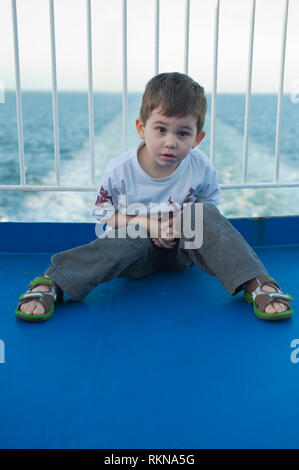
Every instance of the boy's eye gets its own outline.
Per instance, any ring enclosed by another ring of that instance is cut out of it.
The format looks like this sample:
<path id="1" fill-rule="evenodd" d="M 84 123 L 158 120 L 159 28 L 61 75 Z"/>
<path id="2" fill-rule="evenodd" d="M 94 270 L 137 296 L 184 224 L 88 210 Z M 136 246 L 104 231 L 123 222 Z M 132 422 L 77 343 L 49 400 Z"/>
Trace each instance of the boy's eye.
<path id="1" fill-rule="evenodd" d="M 189 134 L 188 132 L 184 131 L 179 131 L 178 134 L 183 137 L 188 136 Z M 165 131 L 166 129 L 162 127 L 158 127 L 157 129 L 159 132 L 160 133 L 166 132 Z"/>
<path id="2" fill-rule="evenodd" d="M 189 135 L 188 132 L 184 131 L 180 131 L 179 134 L 180 136 L 185 137 L 183 136 L 188 136 Z"/>

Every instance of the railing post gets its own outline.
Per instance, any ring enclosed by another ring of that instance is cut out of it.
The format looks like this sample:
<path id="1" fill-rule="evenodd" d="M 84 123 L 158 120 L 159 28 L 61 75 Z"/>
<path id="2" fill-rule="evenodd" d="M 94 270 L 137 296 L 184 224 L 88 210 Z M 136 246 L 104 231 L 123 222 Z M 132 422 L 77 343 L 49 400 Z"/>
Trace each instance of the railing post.
<path id="1" fill-rule="evenodd" d="M 123 37 L 123 82 L 122 105 L 123 127 L 123 148 L 125 152 L 128 148 L 127 137 L 127 122 L 128 118 L 127 103 L 127 0 L 123 0 L 123 19 L 122 23 L 123 27 L 122 33 Z"/>
<path id="2" fill-rule="evenodd" d="M 58 109 L 57 86 L 56 61 L 55 31 L 54 8 L 54 0 L 49 0 L 49 7 L 50 27 L 51 49 L 51 56 L 52 78 L 52 96 L 53 118 L 54 142 L 55 173 L 56 175 L 56 183 L 59 187 L 60 183 L 60 156 L 59 133 L 59 126 Z"/>
<path id="3" fill-rule="evenodd" d="M 285 59 L 286 40 L 287 32 L 288 12 L 289 0 L 285 0 L 285 6 L 283 20 L 283 29 L 281 49 L 281 58 L 280 77 L 280 81 L 278 97 L 277 113 L 276 128 L 275 155 L 274 176 L 274 183 L 278 182 L 279 178 L 279 163 L 280 141 L 280 131 L 281 117 L 281 113 L 283 94 L 284 79 Z"/>
<path id="4" fill-rule="evenodd" d="M 246 104 L 245 110 L 244 133 L 243 159 L 243 167 L 242 180 L 244 184 L 246 181 L 247 172 L 248 152 L 248 131 L 249 123 L 250 103 L 251 97 L 252 75 L 252 62 L 253 54 L 254 32 L 255 14 L 256 0 L 252 0 L 251 22 L 250 31 L 250 45 L 248 55 L 248 76 L 247 81 Z"/>
<path id="5" fill-rule="evenodd" d="M 220 0 L 217 0 L 217 3 L 215 11 L 215 15 L 214 46 L 214 54 L 213 77 L 212 97 L 211 108 L 211 120 L 210 143 L 210 159 L 213 165 L 214 164 L 215 156 L 215 149 L 214 151 L 215 143 L 215 125 L 216 107 L 217 85 L 217 80 L 218 58 L 218 47 L 219 25 L 219 14 Z"/>
<path id="6" fill-rule="evenodd" d="M 19 56 L 18 35 L 17 10 L 16 7 L 16 0 L 11 0 L 12 12 L 13 35 L 14 43 L 14 54 L 15 70 L 16 92 L 16 104 L 17 120 L 18 136 L 19 158 L 20 182 L 22 186 L 26 184 L 25 172 L 24 163 L 24 147 L 23 128 L 22 105 L 21 95 L 20 72 Z"/>
<path id="7" fill-rule="evenodd" d="M 188 74 L 189 52 L 189 39 L 190 19 L 190 0 L 186 0 L 185 11 L 185 48 L 184 67 L 184 72 L 187 76 Z"/>
<path id="8" fill-rule="evenodd" d="M 88 67 L 88 103 L 89 125 L 89 135 L 90 157 L 90 170 L 91 184 L 95 187 L 95 163 L 94 140 L 94 112 L 93 89 L 92 61 L 92 37 L 91 14 L 91 0 L 87 0 L 87 45 Z"/>
<path id="9" fill-rule="evenodd" d="M 155 0 L 155 56 L 154 60 L 155 60 L 154 66 L 155 70 L 155 74 L 156 76 L 159 72 L 159 23 L 160 11 L 160 7 L 159 0 Z"/>

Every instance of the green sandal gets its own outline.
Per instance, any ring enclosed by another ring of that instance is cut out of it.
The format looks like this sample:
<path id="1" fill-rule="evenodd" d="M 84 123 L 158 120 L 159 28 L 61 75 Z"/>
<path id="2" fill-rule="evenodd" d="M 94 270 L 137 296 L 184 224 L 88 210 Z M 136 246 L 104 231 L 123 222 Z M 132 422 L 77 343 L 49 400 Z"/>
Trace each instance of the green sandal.
<path id="1" fill-rule="evenodd" d="M 254 279 L 246 284 L 246 288 L 244 288 L 244 298 L 249 304 L 253 303 L 254 308 L 254 312 L 257 317 L 264 320 L 281 320 L 286 319 L 292 317 L 293 311 L 290 306 L 289 300 L 294 300 L 293 296 L 289 294 L 284 294 L 280 289 L 277 283 L 274 278 L 267 276 L 259 276 L 258 279 Z M 281 313 L 268 313 L 264 312 L 266 306 L 276 300 L 286 305 L 288 308 L 287 310 Z M 262 290 L 263 284 L 267 284 L 279 290 L 276 292 L 266 292 Z"/>
<path id="2" fill-rule="evenodd" d="M 63 292 L 59 286 L 53 281 L 43 276 L 40 276 L 31 281 L 28 287 L 30 288 L 26 292 L 20 296 L 18 305 L 15 311 L 16 316 L 20 319 L 27 321 L 36 322 L 44 321 L 49 319 L 53 316 L 54 310 L 54 303 L 58 304 L 63 302 Z M 38 315 L 28 314 L 21 311 L 20 308 L 21 305 L 34 299 L 39 300 L 44 307 L 45 311 L 43 314 Z M 52 290 L 45 292 L 31 292 L 33 288 L 40 285 L 46 285 Z"/>

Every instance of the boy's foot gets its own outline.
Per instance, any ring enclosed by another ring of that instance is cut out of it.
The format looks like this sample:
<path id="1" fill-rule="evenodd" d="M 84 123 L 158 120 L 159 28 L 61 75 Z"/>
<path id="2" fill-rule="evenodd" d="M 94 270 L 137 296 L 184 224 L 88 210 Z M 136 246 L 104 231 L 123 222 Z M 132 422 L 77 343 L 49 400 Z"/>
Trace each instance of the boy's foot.
<path id="1" fill-rule="evenodd" d="M 284 304 L 278 301 L 274 301 L 265 307 L 265 313 L 281 313 L 287 310 L 289 308 Z M 282 291 L 267 284 L 265 284 L 261 289 L 261 291 L 266 292 L 275 292 L 282 293 Z"/>
<path id="2" fill-rule="evenodd" d="M 35 315 L 40 315 L 45 313 L 45 309 L 43 304 L 39 301 L 39 300 L 35 299 L 25 303 L 20 306 L 20 310 L 25 313 Z M 51 290 L 48 286 L 44 285 L 37 285 L 36 287 L 29 291 L 32 292 L 50 292 Z"/>
<path id="3" fill-rule="evenodd" d="M 260 276 L 249 281 L 244 284 L 245 299 L 251 303 L 254 303 L 255 308 L 255 312 L 260 318 L 268 319 L 274 319 L 277 314 L 277 319 L 290 317 L 292 314 L 292 310 L 290 306 L 289 300 L 293 300 L 292 296 L 283 293 L 274 279 L 267 276 Z M 269 314 L 268 318 L 267 315 L 262 314 Z M 284 316 L 284 312 L 287 312 Z"/>
<path id="4" fill-rule="evenodd" d="M 44 275 L 38 278 L 37 278 L 30 284 L 31 286 L 26 293 L 21 296 L 18 308 L 16 313 L 20 318 L 25 319 L 25 315 L 32 316 L 32 317 L 36 316 L 36 318 L 43 316 L 49 316 L 50 311 L 54 310 L 54 302 L 62 300 L 62 291 L 48 276 Z M 36 297 L 31 300 L 26 300 L 33 296 L 34 298 L 34 293 L 36 293 Z M 49 281 L 49 285 L 45 284 L 47 278 Z M 59 294 L 59 300 L 56 299 Z M 46 293 L 45 295 L 42 293 Z"/>

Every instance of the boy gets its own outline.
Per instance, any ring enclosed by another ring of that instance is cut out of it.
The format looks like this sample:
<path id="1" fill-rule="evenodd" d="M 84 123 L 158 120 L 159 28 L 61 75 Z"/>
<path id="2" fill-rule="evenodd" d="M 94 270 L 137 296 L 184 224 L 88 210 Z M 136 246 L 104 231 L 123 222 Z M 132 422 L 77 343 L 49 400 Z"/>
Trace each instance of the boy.
<path id="1" fill-rule="evenodd" d="M 293 312 L 288 301 L 293 299 L 289 294 L 283 294 L 275 280 L 269 276 L 261 261 L 244 239 L 217 209 L 220 194 L 215 170 L 207 156 L 195 148 L 205 136 L 203 129 L 207 105 L 204 89 L 187 75 L 176 73 L 160 73 L 148 82 L 143 96 L 140 115 L 136 121 L 136 129 L 142 141 L 136 149 L 129 151 L 110 161 L 102 178 L 92 215 L 105 225 L 106 231 L 96 241 L 53 255 L 50 264 L 44 275 L 31 282 L 28 290 L 20 299 L 16 312 L 19 318 L 30 321 L 43 321 L 53 316 L 54 304 L 62 301 L 64 290 L 72 300 L 81 300 L 100 283 L 119 277 L 139 278 L 160 269 L 182 271 L 195 264 L 208 273 L 216 276 L 232 296 L 244 288 L 244 298 L 254 305 L 254 312 L 260 318 L 267 320 L 279 320 L 290 318 Z M 186 236 L 181 231 L 178 239 L 178 214 L 182 215 L 181 224 L 186 216 L 182 210 L 186 202 L 190 204 L 192 226 L 196 225 L 198 213 L 195 209 L 198 202 L 202 204 L 203 233 L 201 246 L 187 249 L 185 244 Z M 133 226 L 139 228 L 139 237 L 130 237 L 127 230 Z M 170 214 L 168 223 L 163 222 L 166 213 Z M 156 211 L 149 216 L 149 210 L 154 207 Z M 135 209 L 141 207 L 136 217 Z M 162 210 L 163 217 L 157 217 Z M 131 207 L 131 214 L 126 205 Z"/>

